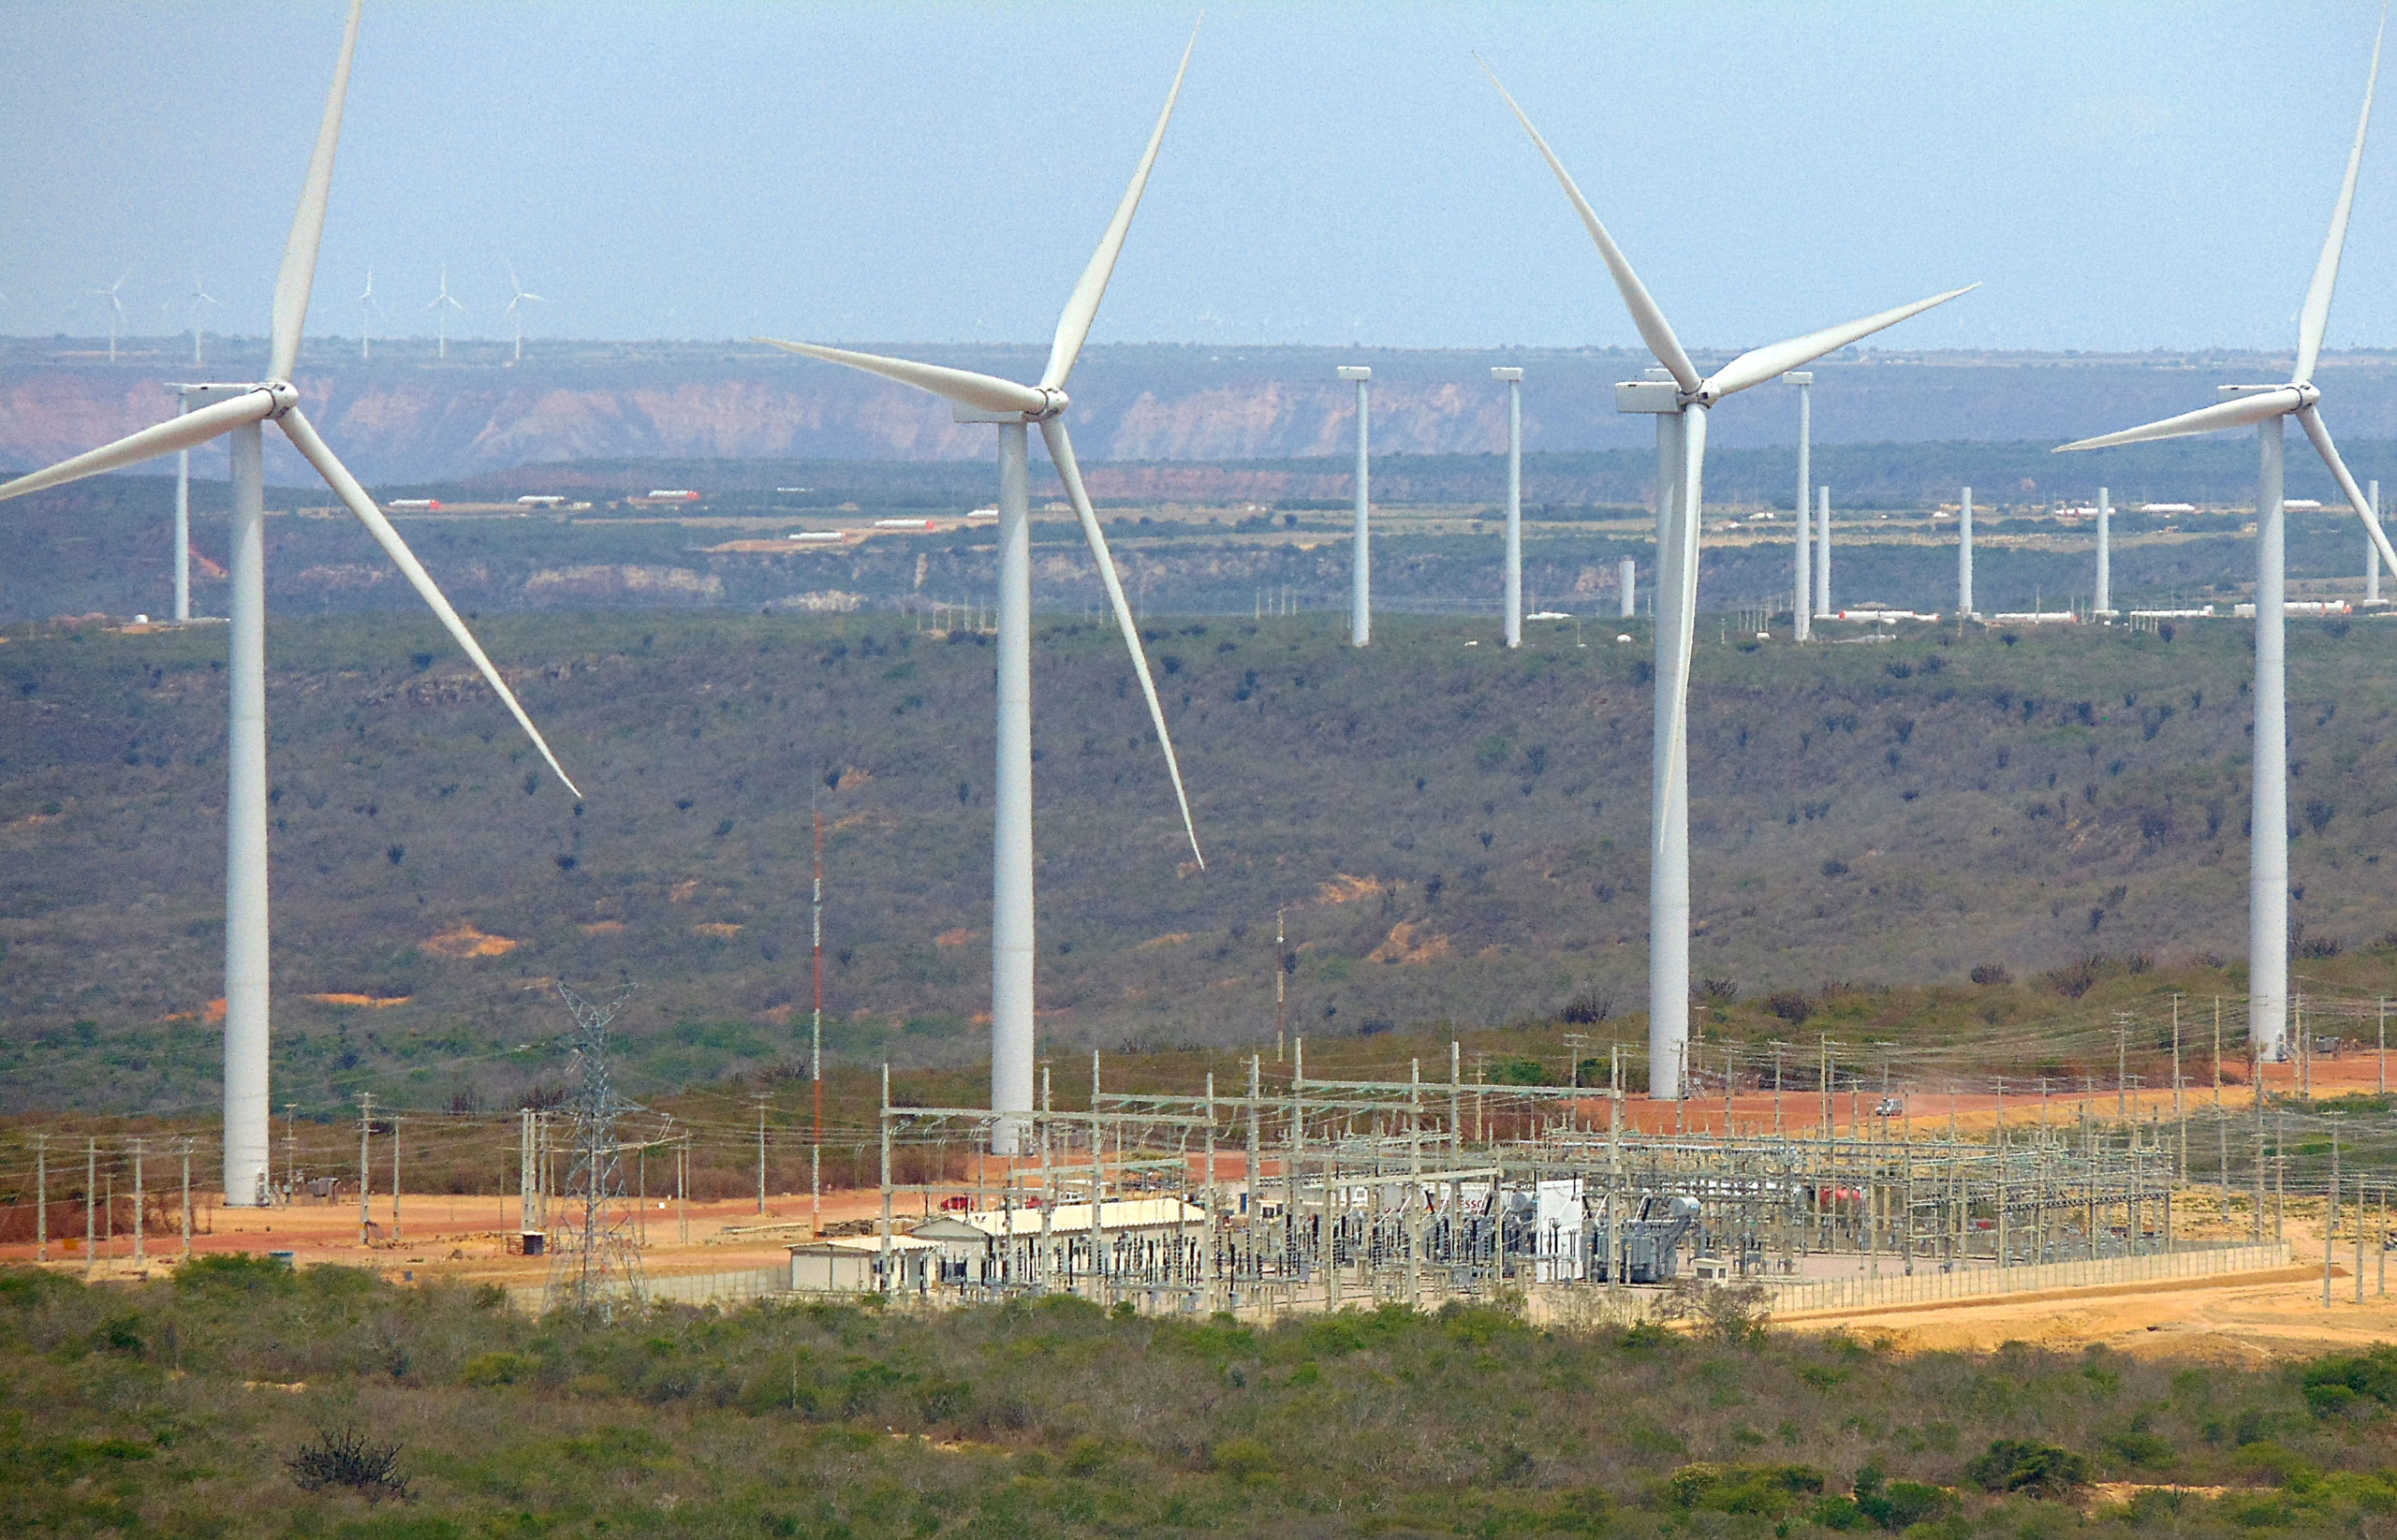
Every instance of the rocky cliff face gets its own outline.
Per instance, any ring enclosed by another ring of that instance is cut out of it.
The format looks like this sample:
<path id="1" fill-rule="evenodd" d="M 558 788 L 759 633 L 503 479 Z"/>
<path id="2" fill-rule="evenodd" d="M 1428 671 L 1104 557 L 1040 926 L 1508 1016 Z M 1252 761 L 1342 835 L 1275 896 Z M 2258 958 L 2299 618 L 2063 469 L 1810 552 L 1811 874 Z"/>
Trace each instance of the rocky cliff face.
<path id="1" fill-rule="evenodd" d="M 360 477 L 380 484 L 443 480 L 524 464 L 582 460 L 853 459 L 929 462 L 989 459 L 992 436 L 921 393 L 824 364 L 743 345 L 540 345 L 521 366 L 493 345 L 454 345 L 446 363 L 422 344 L 387 344 L 363 363 L 336 340 L 316 344 L 298 382 L 311 415 Z M 1531 452 L 1638 447 L 1650 441 L 1648 423 L 1613 413 L 1610 386 L 1645 363 L 1624 350 L 1393 351 L 1125 345 L 1091 348 L 1074 380 L 1076 445 L 1086 462 L 1275 461 L 1345 456 L 1354 439 L 1354 393 L 1332 374 L 1338 362 L 1371 362 L 1375 445 L 1378 453 L 1484 454 L 1504 448 L 1505 396 L 1487 373 L 1498 361 L 1525 367 L 1524 442 Z M 2281 377 L 2286 361 L 2248 356 L 1865 355 L 1817 365 L 1815 419 L 1821 443 L 2059 439 L 2203 405 L 2216 381 Z M 26 468 L 63 458 L 172 415 L 167 383 L 194 374 L 180 344 L 129 345 L 114 365 L 78 345 L 22 340 L 0 344 L 0 466 Z M 2325 364 L 2343 439 L 2397 437 L 2397 354 L 2347 354 Z M 1787 388 L 1768 386 L 1717 412 L 1713 438 L 1726 447 L 1787 444 L 1794 438 L 1795 409 Z M 884 346 L 914 356 L 1029 379 L 1041 355 L 1027 347 Z M 252 378 L 262 365 L 257 344 L 232 338 L 204 373 L 211 378 Z M 1303 497 L 1336 493 L 1258 480 L 1257 496 Z M 271 474 L 298 483 L 306 474 L 296 457 L 276 449 Z"/>

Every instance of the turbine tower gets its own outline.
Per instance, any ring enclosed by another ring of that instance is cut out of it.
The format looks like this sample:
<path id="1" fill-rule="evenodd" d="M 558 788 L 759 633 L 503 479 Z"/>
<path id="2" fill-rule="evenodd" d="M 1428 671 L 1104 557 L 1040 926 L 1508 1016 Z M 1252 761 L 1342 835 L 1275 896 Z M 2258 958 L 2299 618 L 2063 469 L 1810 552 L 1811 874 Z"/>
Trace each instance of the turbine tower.
<path id="1" fill-rule="evenodd" d="M 440 269 L 439 290 L 434 299 L 422 308 L 436 313 L 437 333 L 437 358 L 447 360 L 447 322 L 451 310 L 464 315 L 465 308 L 448 291 L 446 266 L 445 262 Z"/>
<path id="2" fill-rule="evenodd" d="M 1973 494 L 1971 486 L 1962 488 L 1958 581 L 1959 585 L 1958 614 L 1961 622 L 1969 620 L 1977 613 L 1975 607 L 1973 560 Z"/>
<path id="3" fill-rule="evenodd" d="M 1522 447 L 1521 386 L 1524 372 L 1519 367 L 1493 367 L 1492 375 L 1507 384 L 1508 395 L 1508 434 L 1504 588 L 1506 645 L 1512 649 L 1521 647 L 1522 610 L 1522 587 L 1521 468 Z"/>
<path id="4" fill-rule="evenodd" d="M 1336 370 L 1339 379 L 1355 383 L 1357 403 L 1357 443 L 1354 490 L 1355 499 L 1352 549 L 1352 596 L 1351 646 L 1364 648 L 1371 640 L 1371 604 L 1369 441 L 1369 392 L 1372 371 L 1369 366 L 1341 366 Z"/>
<path id="5" fill-rule="evenodd" d="M 297 361 L 322 230 L 360 13 L 352 2 L 328 101 L 274 290 L 268 379 L 263 382 L 185 388 L 186 413 L 45 470 L 0 485 L 0 501 L 21 496 L 228 436 L 232 467 L 227 919 L 225 1121 L 225 1200 L 230 1206 L 264 1205 L 269 1192 L 269 967 L 262 423 L 272 420 L 356 516 L 449 631 L 569 791 L 573 785 L 494 667 L 372 498 L 325 444 L 301 409 L 289 377 Z"/>
<path id="6" fill-rule="evenodd" d="M 514 358 L 518 362 L 522 360 L 523 334 L 522 327 L 523 315 L 521 307 L 525 302 L 547 302 L 544 297 L 522 289 L 511 262 L 507 269 L 512 296 L 505 311 L 513 323 L 514 332 Z"/>
<path id="7" fill-rule="evenodd" d="M 2101 623 L 2109 623 L 2114 612 L 2111 596 L 2110 569 L 2110 489 L 2101 486 L 2097 491 L 2096 559 L 2094 579 L 2094 616 Z"/>
<path id="8" fill-rule="evenodd" d="M 1659 455 L 1659 555 L 1655 611 L 1655 715 L 1652 780 L 1649 1096 L 1679 1100 L 1688 1085 L 1689 917 L 1687 767 L 1687 695 L 1697 598 L 1703 463 L 1710 412 L 1720 402 L 1967 291 L 1960 288 L 1867 317 L 1748 351 L 1702 377 L 1664 315 L 1552 150 L 1492 72 L 1491 79 L 1531 138 L 1580 215 L 1644 342 L 1667 375 L 1617 385 L 1617 411 L 1655 415 Z"/>
<path id="9" fill-rule="evenodd" d="M 221 302 L 206 293 L 198 274 L 194 274 L 191 299 L 189 326 L 193 343 L 193 362 L 197 365 L 203 365 L 201 319 L 204 306 L 221 306 Z"/>
<path id="10" fill-rule="evenodd" d="M 1035 1005 L 1033 791 L 1031 733 L 1031 583 L 1028 427 L 1037 424 L 1092 552 L 1116 623 L 1127 645 L 1165 759 L 1191 846 L 1203 868 L 1178 765 L 1138 629 L 1080 471 L 1062 415 L 1070 403 L 1065 388 L 1086 340 L 1167 129 L 1197 37 L 1195 32 L 1145 150 L 1103 237 L 1060 315 L 1048 361 L 1037 387 L 957 369 L 808 344 L 757 338 L 787 350 L 860 370 L 931 392 L 951 403 L 956 421 L 995 424 L 999 433 L 999 577 L 993 950 L 993 1152 L 1017 1153 L 1025 1127 L 1019 1115 L 1033 1110 Z"/>
<path id="11" fill-rule="evenodd" d="M 1831 524 L 1829 486 L 1817 487 L 1817 545 L 1814 574 L 1816 592 L 1816 619 L 1832 618 L 1831 596 Z"/>
<path id="12" fill-rule="evenodd" d="M 2083 450 L 2255 426 L 2259 442 L 2250 876 L 2250 1034 L 2261 1057 L 2277 1063 L 2287 1055 L 2287 780 L 2285 644 L 2285 422 L 2294 417 L 2360 518 L 2381 559 L 2397 570 L 2397 560 L 2372 503 L 2348 471 L 2317 408 L 2323 393 L 2313 380 L 2329 318 L 2369 124 L 2381 46 L 2376 34 L 2362 110 L 2328 232 L 2301 312 L 2294 370 L 2287 384 L 2219 387 L 2223 402 L 2170 418 L 2061 446 L 2055 452 Z"/>
<path id="13" fill-rule="evenodd" d="M 2367 536 L 2366 590 L 2364 602 L 2368 605 L 2378 605 L 2381 601 L 2381 571 L 2377 550 Z M 2375 478 L 2368 483 L 2366 490 L 2368 498 L 2376 516 L 2380 510 L 2379 481 Z"/>
<path id="14" fill-rule="evenodd" d="M 1797 388 L 1799 398 L 1799 433 L 1797 461 L 1798 492 L 1794 546 L 1794 639 L 1801 642 L 1812 639 L 1811 609 L 1810 547 L 1808 535 L 1808 502 L 1811 487 L 1811 387 L 1814 377 L 1810 371 L 1788 371 L 1782 379 Z"/>

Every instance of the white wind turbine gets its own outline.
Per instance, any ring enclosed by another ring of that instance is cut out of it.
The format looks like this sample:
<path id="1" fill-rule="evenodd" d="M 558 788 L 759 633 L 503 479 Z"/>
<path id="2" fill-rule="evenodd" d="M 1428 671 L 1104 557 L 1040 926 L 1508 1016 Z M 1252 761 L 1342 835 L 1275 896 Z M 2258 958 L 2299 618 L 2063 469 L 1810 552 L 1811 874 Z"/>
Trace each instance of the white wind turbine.
<path id="1" fill-rule="evenodd" d="M 2055 452 L 2092 449 L 2254 425 L 2259 437 L 2250 889 L 2250 1034 L 2261 1056 L 2275 1062 L 2287 1056 L 2288 921 L 2285 570 L 2284 419 L 2294 416 L 2361 521 L 2382 560 L 2397 563 L 2371 500 L 2346 468 L 2317 409 L 2322 393 L 2313 380 L 2327 326 L 2366 138 L 2382 42 L 2376 35 L 2361 115 L 2327 235 L 2301 314 L 2295 366 L 2286 384 L 2219 387 L 2227 401 L 2168 419 L 2062 446 Z"/>
<path id="2" fill-rule="evenodd" d="M 1552 150 L 1485 64 L 1484 68 L 1537 148 L 1584 223 L 1645 345 L 1662 366 L 1649 380 L 1617 385 L 1617 410 L 1655 414 L 1658 438 L 1658 572 L 1655 602 L 1655 715 L 1652 771 L 1650 1014 L 1649 1096 L 1677 1100 L 1686 1091 L 1689 994 L 1689 906 L 1687 770 L 1687 693 L 1696 611 L 1702 475 L 1709 414 L 1717 403 L 1963 293 L 1970 286 L 1883 313 L 1744 352 L 1709 375 L 1701 376 L 1662 313 Z"/>
<path id="3" fill-rule="evenodd" d="M 437 357 L 444 360 L 447 357 L 447 323 L 449 313 L 453 310 L 463 315 L 466 309 L 451 295 L 447 286 L 446 262 L 440 268 L 439 292 L 423 309 L 435 312 L 437 327 Z"/>
<path id="4" fill-rule="evenodd" d="M 1194 31 L 1164 108 L 1127 189 L 1058 322 L 1048 363 L 1037 387 L 950 368 L 800 343 L 757 339 L 790 351 L 852 367 L 929 391 L 951 403 L 956 421 L 995 423 L 999 436 L 999 572 L 993 952 L 993 1110 L 1024 1114 L 1033 1108 L 1035 974 L 1031 720 L 1031 607 L 1027 426 L 1037 423 L 1092 551 L 1117 623 L 1126 643 L 1161 746 L 1192 848 L 1203 867 L 1176 758 L 1136 623 L 1081 476 L 1062 414 L 1069 403 L 1064 387 L 1082 348 L 1159 149 L 1196 40 Z M 1022 1125 L 1005 1117 L 993 1125 L 993 1149 L 1015 1151 Z"/>
<path id="5" fill-rule="evenodd" d="M 0 487 L 0 501 L 21 496 L 228 436 L 232 473 L 227 917 L 225 1122 L 226 1202 L 249 1207 L 267 1201 L 269 1166 L 269 945 L 262 472 L 262 423 L 272 420 L 361 522 L 466 653 L 555 773 L 573 790 L 557 760 L 483 651 L 390 523 L 304 417 L 289 377 L 297 360 L 323 225 L 359 22 L 359 0 L 353 0 L 327 105 L 274 290 L 269 374 L 265 382 L 196 388 L 186 397 L 206 403 L 166 422 Z"/>
<path id="6" fill-rule="evenodd" d="M 522 355 L 523 315 L 521 306 L 526 302 L 548 302 L 543 296 L 522 289 L 511 262 L 507 266 L 512 295 L 505 311 L 513 323 L 514 334 L 514 359 L 520 362 Z"/>
<path id="7" fill-rule="evenodd" d="M 199 275 L 195 271 L 189 305 L 189 327 L 193 342 L 193 360 L 196 366 L 204 363 L 201 321 L 205 306 L 221 307 L 221 301 L 207 294 Z"/>
<path id="8" fill-rule="evenodd" d="M 366 275 L 364 289 L 357 300 L 361 311 L 360 357 L 362 361 L 371 360 L 371 343 L 374 321 L 383 309 L 375 297 L 373 271 L 370 267 Z"/>
<path id="9" fill-rule="evenodd" d="M 129 277 L 132 270 L 128 267 L 113 284 L 103 288 L 92 288 L 84 291 L 85 297 L 105 301 L 109 308 L 109 358 L 111 362 L 117 361 L 119 337 L 125 315 L 120 295 L 123 285 Z"/>

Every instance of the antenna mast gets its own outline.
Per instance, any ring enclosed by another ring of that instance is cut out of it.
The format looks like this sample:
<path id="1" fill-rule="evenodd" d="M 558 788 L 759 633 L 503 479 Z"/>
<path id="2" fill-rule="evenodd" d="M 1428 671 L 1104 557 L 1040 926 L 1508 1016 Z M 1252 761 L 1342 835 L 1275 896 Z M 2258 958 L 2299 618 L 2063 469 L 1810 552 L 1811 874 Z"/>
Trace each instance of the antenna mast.
<path id="1" fill-rule="evenodd" d="M 1277 1063 L 1284 1060 L 1287 1026 L 1286 1019 L 1285 983 L 1287 974 L 1284 924 L 1285 910 L 1277 907 L 1276 942 L 1274 967 L 1276 1003 L 1276 1054 Z"/>

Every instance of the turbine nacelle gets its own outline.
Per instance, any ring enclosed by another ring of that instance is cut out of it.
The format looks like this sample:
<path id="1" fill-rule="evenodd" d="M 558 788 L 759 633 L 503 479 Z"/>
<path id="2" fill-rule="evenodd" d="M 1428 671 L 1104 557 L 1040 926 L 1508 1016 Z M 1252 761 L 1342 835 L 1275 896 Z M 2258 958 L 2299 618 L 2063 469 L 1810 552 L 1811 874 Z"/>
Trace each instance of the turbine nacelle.
<path id="1" fill-rule="evenodd" d="M 2273 384 L 2225 385 L 2217 387 L 2217 395 L 2226 399 L 2255 397 L 2278 392 L 2288 392 L 2291 400 L 2286 410 L 2293 412 L 2316 405 L 2323 398 L 2320 389 L 2309 382 L 2282 382 Z"/>
<path id="2" fill-rule="evenodd" d="M 1047 387 L 1028 387 L 1023 389 L 1041 404 L 1028 405 L 1021 410 L 992 410 L 960 402 L 953 403 L 953 420 L 962 423 L 1018 423 L 1036 425 L 1051 421 L 1061 417 L 1070 403 L 1070 397 L 1062 389 Z"/>

